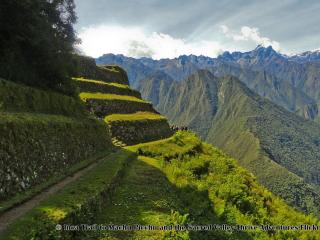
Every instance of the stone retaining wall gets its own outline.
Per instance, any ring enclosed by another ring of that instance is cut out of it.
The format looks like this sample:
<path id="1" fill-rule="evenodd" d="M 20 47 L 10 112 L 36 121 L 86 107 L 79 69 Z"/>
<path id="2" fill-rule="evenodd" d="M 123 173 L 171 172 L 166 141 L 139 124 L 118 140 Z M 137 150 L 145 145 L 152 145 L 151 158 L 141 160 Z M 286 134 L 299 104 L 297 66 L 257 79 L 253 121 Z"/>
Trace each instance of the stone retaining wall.
<path id="1" fill-rule="evenodd" d="M 109 125 L 112 137 L 115 137 L 122 142 L 128 145 L 132 145 L 145 142 L 158 140 L 169 137 L 173 134 L 166 119 L 153 120 L 149 120 L 145 120 L 133 121 L 113 121 L 109 123 Z"/>
<path id="2" fill-rule="evenodd" d="M 106 116 L 109 115 L 118 113 L 119 114 L 134 113 L 139 111 L 150 112 L 159 113 L 153 108 L 152 104 L 143 102 L 139 102 L 122 100 L 109 100 L 91 99 L 87 99 L 87 104 L 88 110 L 96 115 L 101 118 Z"/>

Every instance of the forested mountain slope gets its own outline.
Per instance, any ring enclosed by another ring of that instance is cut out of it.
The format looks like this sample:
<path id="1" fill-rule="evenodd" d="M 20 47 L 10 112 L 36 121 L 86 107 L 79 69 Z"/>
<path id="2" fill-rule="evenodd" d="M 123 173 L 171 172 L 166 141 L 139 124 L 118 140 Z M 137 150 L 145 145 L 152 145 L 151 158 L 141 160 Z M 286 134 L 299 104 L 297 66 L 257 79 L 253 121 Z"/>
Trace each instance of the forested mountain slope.
<path id="1" fill-rule="evenodd" d="M 244 84 L 234 77 L 215 78 L 209 71 L 201 70 L 184 81 L 171 83 L 169 87 L 161 81 L 148 81 L 149 86 L 141 82 L 142 94 L 148 98 L 158 91 L 160 101 L 156 107 L 159 111 L 167 116 L 172 123 L 186 125 L 200 134 L 202 138 L 224 150 L 240 161 L 240 164 L 250 170 L 257 176 L 259 181 L 271 190 L 286 199 L 289 203 L 309 212 L 319 213 L 319 190 L 320 150 L 319 146 L 320 136 L 320 127 L 312 121 L 308 121 L 260 97 L 249 89 Z M 158 87 L 166 85 L 166 91 Z"/>

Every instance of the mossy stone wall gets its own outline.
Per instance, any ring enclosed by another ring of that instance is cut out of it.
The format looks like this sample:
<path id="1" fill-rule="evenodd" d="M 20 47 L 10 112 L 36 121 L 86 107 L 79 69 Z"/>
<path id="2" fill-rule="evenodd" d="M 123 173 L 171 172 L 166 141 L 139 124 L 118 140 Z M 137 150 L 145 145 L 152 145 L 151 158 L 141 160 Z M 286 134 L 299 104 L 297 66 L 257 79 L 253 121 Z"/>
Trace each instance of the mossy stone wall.
<path id="1" fill-rule="evenodd" d="M 22 192 L 38 184 L 64 172 L 65 169 L 79 162 L 100 151 L 106 150 L 112 146 L 109 130 L 105 123 L 101 121 L 86 118 L 81 120 L 60 116 L 39 114 L 28 114 L 18 113 L 14 114 L 4 113 L 0 113 L 0 201 L 8 198 L 20 192 Z"/>
<path id="2" fill-rule="evenodd" d="M 134 113 L 140 111 L 158 113 L 153 107 L 152 104 L 145 102 L 128 101 L 124 100 L 108 100 L 92 99 L 88 99 L 86 102 L 89 110 L 99 117 L 103 117 L 111 114 L 120 113 L 118 114 Z"/>
<path id="3" fill-rule="evenodd" d="M 147 120 L 131 121 L 113 121 L 109 123 L 109 125 L 112 137 L 115 137 L 122 142 L 128 145 L 130 145 L 152 141 L 161 139 L 169 137 L 173 134 L 166 119 L 151 120 L 145 119 Z"/>
<path id="4" fill-rule="evenodd" d="M 0 112 L 23 112 L 38 113 L 53 114 L 69 116 L 76 117 L 84 117 L 88 114 L 83 103 L 79 98 L 73 97 L 68 96 L 61 94 L 55 92 L 42 90 L 5 80 L 0 78 Z"/>

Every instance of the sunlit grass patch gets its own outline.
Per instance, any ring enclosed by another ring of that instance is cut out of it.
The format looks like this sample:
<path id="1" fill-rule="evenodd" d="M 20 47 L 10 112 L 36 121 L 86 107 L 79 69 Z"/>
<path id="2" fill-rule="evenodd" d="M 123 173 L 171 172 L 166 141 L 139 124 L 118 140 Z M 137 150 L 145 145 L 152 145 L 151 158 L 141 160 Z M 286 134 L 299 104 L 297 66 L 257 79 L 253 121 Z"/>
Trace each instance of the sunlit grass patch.
<path id="1" fill-rule="evenodd" d="M 116 86 L 114 87 L 129 89 L 130 87 L 128 85 L 124 84 L 110 82 L 106 82 L 98 80 L 89 79 L 81 78 L 77 78 L 73 77 L 75 78 L 71 78 L 76 81 L 86 82 L 94 84 L 98 84 L 110 86 Z"/>
<path id="2" fill-rule="evenodd" d="M 46 216 L 51 219 L 54 220 L 58 221 L 66 217 L 67 213 L 67 211 L 63 209 L 59 208 L 48 207 L 44 207 L 39 209 L 44 213 L 45 213 Z"/>
<path id="3" fill-rule="evenodd" d="M 162 120 L 166 119 L 165 117 L 159 114 L 154 113 L 150 112 L 135 112 L 137 113 L 129 114 L 114 114 L 106 116 L 105 119 L 106 122 L 119 121 L 131 121 L 148 120 Z"/>
<path id="4" fill-rule="evenodd" d="M 155 157 L 156 156 L 161 156 L 165 158 L 169 158 L 181 156 L 186 153 L 191 151 L 196 148 L 201 146 L 201 142 L 199 138 L 195 134 L 188 132 L 179 131 L 176 134 L 169 138 L 162 140 L 155 141 L 136 145 L 127 147 L 128 150 L 134 151 L 142 155 Z"/>
<path id="5" fill-rule="evenodd" d="M 143 100 L 136 97 L 130 96 L 113 94 L 97 93 L 81 92 L 79 95 L 82 100 L 85 101 L 88 99 L 92 99 L 107 100 L 116 100 L 131 101 L 138 102 L 147 103 L 147 102 Z"/>

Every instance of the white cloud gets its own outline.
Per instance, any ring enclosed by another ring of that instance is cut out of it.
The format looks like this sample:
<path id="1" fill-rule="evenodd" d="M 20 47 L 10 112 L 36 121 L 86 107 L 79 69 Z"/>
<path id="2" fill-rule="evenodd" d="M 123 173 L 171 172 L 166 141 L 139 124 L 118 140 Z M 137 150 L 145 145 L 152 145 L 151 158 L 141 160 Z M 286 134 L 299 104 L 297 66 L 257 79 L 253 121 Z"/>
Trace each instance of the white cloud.
<path id="1" fill-rule="evenodd" d="M 272 46 L 275 50 L 279 51 L 280 49 L 280 43 L 276 41 L 269 39 L 271 38 L 261 36 L 261 35 L 258 28 L 253 28 L 246 26 L 241 27 L 240 33 L 236 33 L 236 32 L 231 30 L 225 25 L 221 25 L 220 27 L 223 34 L 224 34 L 229 38 L 233 39 L 235 41 L 251 41 L 255 43 L 255 44 L 259 44 L 265 47 Z"/>
<path id="2" fill-rule="evenodd" d="M 80 47 L 84 53 L 90 56 L 95 57 L 101 56 L 102 54 L 109 53 L 122 54 L 133 57 L 151 57 L 155 59 L 166 58 L 173 58 L 185 54 L 205 55 L 206 56 L 215 57 L 225 49 L 219 42 L 202 40 L 197 42 L 190 42 L 180 38 L 175 38 L 167 34 L 155 32 L 151 33 L 148 33 L 141 28 L 135 27 L 127 28 L 119 26 L 103 25 L 81 29 L 79 35 L 82 40 Z"/>

